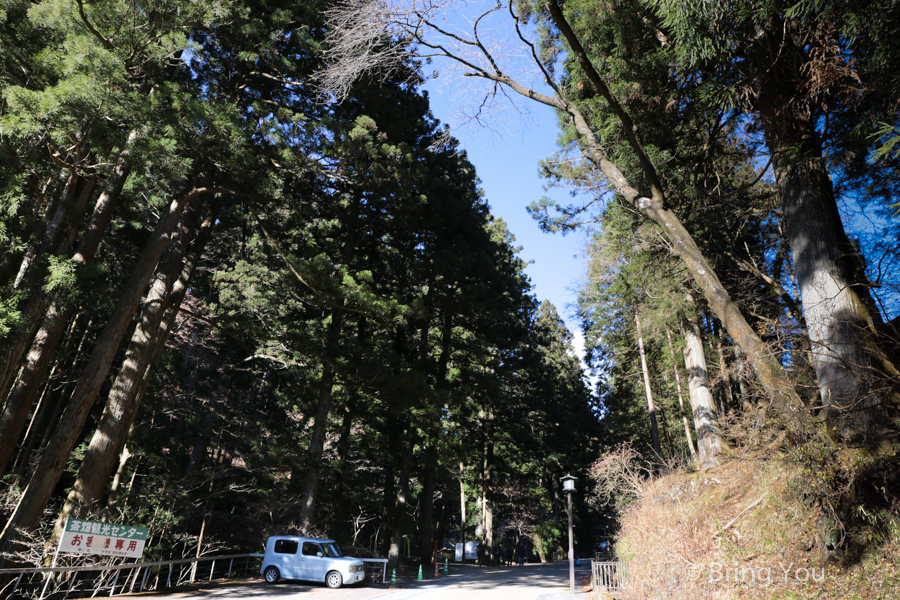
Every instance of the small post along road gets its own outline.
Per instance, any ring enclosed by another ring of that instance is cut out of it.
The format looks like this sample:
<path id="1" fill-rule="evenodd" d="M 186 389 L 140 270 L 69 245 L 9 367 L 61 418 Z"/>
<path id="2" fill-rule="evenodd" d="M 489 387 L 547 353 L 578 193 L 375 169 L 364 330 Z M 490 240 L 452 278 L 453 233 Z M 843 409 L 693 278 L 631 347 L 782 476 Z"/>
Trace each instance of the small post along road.
<path id="1" fill-rule="evenodd" d="M 206 588 L 169 594 L 151 594 L 155 599 L 256 600 L 271 598 L 279 600 L 321 598 L 325 600 L 365 600 L 377 598 L 384 600 L 512 600 L 587 600 L 589 593 L 572 594 L 569 590 L 568 564 L 563 562 L 498 568 L 457 567 L 450 575 L 406 584 L 402 588 L 388 589 L 363 585 L 343 587 L 336 590 L 329 589 L 323 584 L 285 581 L 272 585 L 260 581 L 231 585 L 216 585 Z M 589 573 L 589 569 L 581 567 L 578 574 Z"/>

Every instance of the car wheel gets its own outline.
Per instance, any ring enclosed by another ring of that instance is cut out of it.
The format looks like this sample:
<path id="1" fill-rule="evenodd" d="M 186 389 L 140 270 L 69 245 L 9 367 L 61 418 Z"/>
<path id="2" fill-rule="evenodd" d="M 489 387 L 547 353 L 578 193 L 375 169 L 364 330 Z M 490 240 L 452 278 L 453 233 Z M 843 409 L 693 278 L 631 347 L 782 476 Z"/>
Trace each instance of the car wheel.
<path id="1" fill-rule="evenodd" d="M 327 573 L 325 578 L 325 582 L 328 587 L 332 589 L 336 589 L 341 587 L 342 583 L 342 577 L 340 573 L 336 571 L 331 571 Z"/>
<path id="2" fill-rule="evenodd" d="M 264 578 L 267 583 L 273 584 L 279 581 L 280 577 L 280 573 L 277 567 L 273 566 L 270 566 L 265 569 L 264 574 Z"/>

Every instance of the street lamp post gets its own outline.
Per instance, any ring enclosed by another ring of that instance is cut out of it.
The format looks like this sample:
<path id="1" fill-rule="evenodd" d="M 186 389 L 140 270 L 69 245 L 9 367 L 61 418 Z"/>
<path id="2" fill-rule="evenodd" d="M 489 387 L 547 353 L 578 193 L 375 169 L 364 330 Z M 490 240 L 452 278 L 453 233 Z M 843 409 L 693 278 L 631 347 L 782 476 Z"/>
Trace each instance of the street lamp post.
<path id="1" fill-rule="evenodd" d="M 570 592 L 575 593 L 575 565 L 573 539 L 572 495 L 575 490 L 574 482 L 577 478 L 567 475 L 561 478 L 563 485 L 563 490 L 568 493 L 568 521 L 569 549 L 568 553 L 570 578 Z"/>

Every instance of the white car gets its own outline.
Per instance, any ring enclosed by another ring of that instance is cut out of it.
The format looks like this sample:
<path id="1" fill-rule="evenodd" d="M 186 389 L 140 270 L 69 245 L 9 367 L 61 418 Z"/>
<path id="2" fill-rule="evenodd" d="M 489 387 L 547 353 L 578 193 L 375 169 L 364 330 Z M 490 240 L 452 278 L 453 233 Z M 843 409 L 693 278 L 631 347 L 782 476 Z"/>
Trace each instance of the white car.
<path id="1" fill-rule="evenodd" d="M 280 578 L 323 582 L 330 588 L 335 589 L 345 584 L 350 585 L 361 581 L 365 578 L 364 563 L 356 558 L 343 556 L 334 540 L 294 536 L 272 536 L 267 539 L 265 552 L 260 572 L 267 583 L 276 583 Z"/>

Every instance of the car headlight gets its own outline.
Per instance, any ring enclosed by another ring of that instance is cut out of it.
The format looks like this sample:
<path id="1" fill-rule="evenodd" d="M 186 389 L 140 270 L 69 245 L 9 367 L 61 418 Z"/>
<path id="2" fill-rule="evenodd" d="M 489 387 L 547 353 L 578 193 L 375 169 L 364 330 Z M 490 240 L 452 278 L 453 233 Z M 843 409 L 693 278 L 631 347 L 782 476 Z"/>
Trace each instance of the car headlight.
<path id="1" fill-rule="evenodd" d="M 349 569 L 350 572 L 356 572 L 363 571 L 365 567 L 361 564 L 357 565 L 351 565 Z"/>

